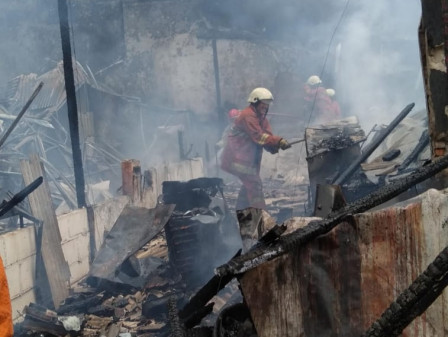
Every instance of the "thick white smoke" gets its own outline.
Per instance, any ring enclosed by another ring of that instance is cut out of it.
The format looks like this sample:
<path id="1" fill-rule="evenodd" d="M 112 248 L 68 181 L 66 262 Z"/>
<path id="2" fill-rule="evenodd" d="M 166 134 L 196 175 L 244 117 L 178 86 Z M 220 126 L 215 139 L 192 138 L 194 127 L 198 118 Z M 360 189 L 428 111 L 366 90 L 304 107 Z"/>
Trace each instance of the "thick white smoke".
<path id="1" fill-rule="evenodd" d="M 345 114 L 358 116 L 364 129 L 368 129 L 375 124 L 388 123 L 408 104 L 412 102 L 417 103 L 414 112 L 425 107 L 424 95 L 418 41 L 418 27 L 421 14 L 421 6 L 420 1 L 399 0 L 395 1 L 380 0 L 376 1 L 351 2 L 348 7 L 345 18 L 341 23 L 337 42 L 340 52 L 338 56 L 338 66 L 335 70 L 335 77 L 339 92 L 339 97 L 343 104 Z"/>

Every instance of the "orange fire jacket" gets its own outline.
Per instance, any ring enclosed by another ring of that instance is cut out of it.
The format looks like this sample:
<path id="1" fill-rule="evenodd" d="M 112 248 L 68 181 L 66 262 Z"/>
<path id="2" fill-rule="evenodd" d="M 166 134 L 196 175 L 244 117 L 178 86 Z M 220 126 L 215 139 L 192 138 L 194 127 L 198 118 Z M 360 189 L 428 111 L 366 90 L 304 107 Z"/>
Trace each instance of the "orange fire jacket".
<path id="1" fill-rule="evenodd" d="M 272 134 L 271 126 L 265 116 L 258 115 L 253 107 L 247 106 L 235 120 L 233 125 L 228 135 L 226 144 L 221 157 L 221 168 L 225 171 L 238 176 L 245 175 L 259 175 L 262 153 L 263 148 L 278 148 L 281 137 Z"/>

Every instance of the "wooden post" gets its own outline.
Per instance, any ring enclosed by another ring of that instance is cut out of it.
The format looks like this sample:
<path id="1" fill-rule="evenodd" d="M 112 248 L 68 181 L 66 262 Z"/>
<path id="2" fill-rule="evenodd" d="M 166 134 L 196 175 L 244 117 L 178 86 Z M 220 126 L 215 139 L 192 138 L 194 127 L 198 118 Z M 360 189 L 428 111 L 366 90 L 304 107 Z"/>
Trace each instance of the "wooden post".
<path id="1" fill-rule="evenodd" d="M 124 160 L 121 164 L 122 170 L 122 191 L 123 195 L 129 196 L 131 198 L 132 202 L 136 202 L 140 201 L 141 197 L 141 173 L 140 162 L 134 159 Z"/>
<path id="2" fill-rule="evenodd" d="M 75 83 L 73 69 L 68 16 L 68 9 L 67 0 L 58 0 L 58 7 L 63 58 L 64 78 L 65 82 L 66 96 L 69 124 L 74 170 L 78 208 L 86 207 L 85 190 L 85 184 L 82 157 L 79 135 L 78 110 L 77 107 Z"/>
<path id="3" fill-rule="evenodd" d="M 57 220 L 51 197 L 49 185 L 46 179 L 42 163 L 37 155 L 34 154 L 30 156 L 30 160 L 23 160 L 21 163 L 21 168 L 25 184 L 29 184 L 34 181 L 37 177 L 44 177 L 42 185 L 28 196 L 33 216 L 43 221 L 41 253 L 50 289 L 50 294 L 54 307 L 57 309 L 62 301 L 68 297 L 69 293 L 69 289 L 70 271 L 62 250 L 61 241 L 61 237 Z M 45 296 L 47 294 L 40 294 Z"/>
<path id="4" fill-rule="evenodd" d="M 139 166 L 134 166 L 133 171 L 133 177 L 132 175 L 133 181 L 133 192 L 132 199 L 133 203 L 140 203 L 142 200 L 142 180 L 141 167 Z"/>

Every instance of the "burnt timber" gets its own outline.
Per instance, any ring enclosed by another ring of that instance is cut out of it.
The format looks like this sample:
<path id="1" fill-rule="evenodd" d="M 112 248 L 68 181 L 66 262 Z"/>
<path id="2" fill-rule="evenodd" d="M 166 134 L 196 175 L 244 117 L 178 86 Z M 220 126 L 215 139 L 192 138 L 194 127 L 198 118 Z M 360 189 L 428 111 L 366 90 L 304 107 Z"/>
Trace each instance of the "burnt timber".
<path id="1" fill-rule="evenodd" d="M 354 214 L 364 212 L 389 200 L 404 192 L 413 186 L 433 176 L 448 167 L 448 156 L 444 156 L 428 165 L 418 169 L 408 176 L 398 179 L 392 184 L 383 186 L 376 191 L 332 213 L 326 219 L 313 221 L 303 228 L 301 228 L 290 234 L 283 236 L 274 244 L 267 248 L 255 249 L 216 268 L 215 273 L 220 276 L 233 275 L 237 275 L 254 268 L 262 263 L 273 259 L 289 252 L 292 248 L 296 248 L 314 239 L 320 235 L 327 233 L 348 217 Z"/>

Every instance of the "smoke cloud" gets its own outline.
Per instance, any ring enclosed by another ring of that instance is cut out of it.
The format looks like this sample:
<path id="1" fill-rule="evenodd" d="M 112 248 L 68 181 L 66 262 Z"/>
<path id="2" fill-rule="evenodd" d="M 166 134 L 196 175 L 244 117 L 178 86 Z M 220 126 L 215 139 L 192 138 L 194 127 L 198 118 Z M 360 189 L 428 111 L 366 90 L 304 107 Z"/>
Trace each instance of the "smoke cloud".
<path id="1" fill-rule="evenodd" d="M 412 102 L 416 103 L 415 111 L 425 107 L 425 100 L 418 42 L 418 26 L 421 13 L 421 6 L 420 1 L 384 1 L 350 3 L 345 14 L 345 18 L 341 23 L 335 44 L 337 62 L 334 69 L 336 88 L 343 106 L 345 114 L 358 115 L 362 126 L 366 129 L 370 128 L 373 124 L 388 123 L 408 104 Z"/>

